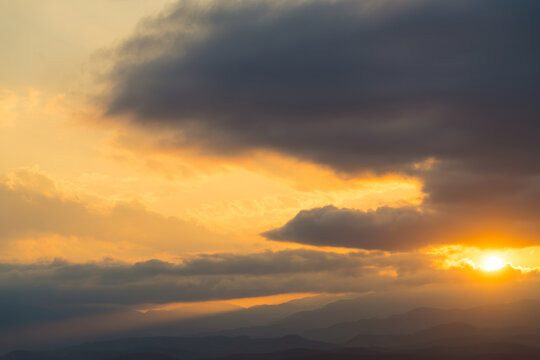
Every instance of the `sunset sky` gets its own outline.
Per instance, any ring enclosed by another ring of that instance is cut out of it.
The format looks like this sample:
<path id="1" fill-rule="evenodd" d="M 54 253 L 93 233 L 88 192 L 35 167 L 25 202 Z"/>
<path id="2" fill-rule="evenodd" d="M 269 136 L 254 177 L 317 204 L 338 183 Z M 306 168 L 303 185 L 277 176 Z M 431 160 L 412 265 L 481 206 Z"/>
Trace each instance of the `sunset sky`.
<path id="1" fill-rule="evenodd" d="M 412 292 L 447 295 L 474 293 L 484 300 L 534 297 L 540 290 L 540 124 L 540 86 L 540 6 L 536 0 L 293 0 L 289 1 L 135 0 L 0 0 L 0 317 L 5 317 L 0 332 L 63 326 L 70 330 L 77 319 L 126 311 L 185 309 L 183 316 L 322 295 L 329 298 L 381 294 L 391 297 Z"/>

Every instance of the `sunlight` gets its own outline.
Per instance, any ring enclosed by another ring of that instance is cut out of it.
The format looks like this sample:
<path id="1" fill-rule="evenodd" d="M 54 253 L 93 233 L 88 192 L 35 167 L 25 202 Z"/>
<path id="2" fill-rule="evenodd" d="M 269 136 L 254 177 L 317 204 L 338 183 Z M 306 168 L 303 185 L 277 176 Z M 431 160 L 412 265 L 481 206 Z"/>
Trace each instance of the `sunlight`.
<path id="1" fill-rule="evenodd" d="M 486 259 L 483 268 L 486 271 L 495 271 L 500 269 L 504 267 L 504 263 L 499 257 L 495 256 L 490 256 L 490 257 Z"/>

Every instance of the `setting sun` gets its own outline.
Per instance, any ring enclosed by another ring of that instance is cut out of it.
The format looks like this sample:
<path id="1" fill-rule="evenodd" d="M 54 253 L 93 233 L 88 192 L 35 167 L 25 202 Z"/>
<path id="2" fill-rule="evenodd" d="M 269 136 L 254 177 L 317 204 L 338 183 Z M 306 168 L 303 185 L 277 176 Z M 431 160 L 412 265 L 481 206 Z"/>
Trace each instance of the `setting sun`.
<path id="1" fill-rule="evenodd" d="M 488 258 L 485 261 L 483 268 L 486 271 L 495 271 L 500 269 L 505 266 L 504 265 L 503 261 L 498 257 L 496 256 L 492 256 Z"/>

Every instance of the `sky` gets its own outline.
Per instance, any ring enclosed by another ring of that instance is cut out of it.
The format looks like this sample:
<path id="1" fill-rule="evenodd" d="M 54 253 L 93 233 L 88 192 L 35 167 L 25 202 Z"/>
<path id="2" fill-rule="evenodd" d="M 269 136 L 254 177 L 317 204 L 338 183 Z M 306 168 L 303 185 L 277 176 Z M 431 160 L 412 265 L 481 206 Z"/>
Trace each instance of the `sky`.
<path id="1" fill-rule="evenodd" d="M 183 308 L 194 315 L 228 307 L 272 304 L 312 296 L 347 296 L 371 293 L 400 294 L 421 289 L 436 289 L 451 296 L 458 289 L 488 286 L 501 296 L 530 297 L 538 287 L 540 260 L 539 112 L 540 6 L 535 0 L 361 0 L 228 1 L 196 0 L 0 0 L 0 304 L 5 321 L 0 331 L 75 324 L 76 319 L 122 311 Z"/>

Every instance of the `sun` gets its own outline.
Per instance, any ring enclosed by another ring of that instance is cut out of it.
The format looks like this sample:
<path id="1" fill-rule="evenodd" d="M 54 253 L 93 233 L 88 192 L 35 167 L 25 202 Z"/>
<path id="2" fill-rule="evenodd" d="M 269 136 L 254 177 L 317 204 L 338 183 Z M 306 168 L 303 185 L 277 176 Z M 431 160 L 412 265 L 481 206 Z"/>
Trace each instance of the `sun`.
<path id="1" fill-rule="evenodd" d="M 483 268 L 486 271 L 495 271 L 500 269 L 504 267 L 505 264 L 503 262 L 499 257 L 495 256 L 489 256 L 485 261 Z"/>

